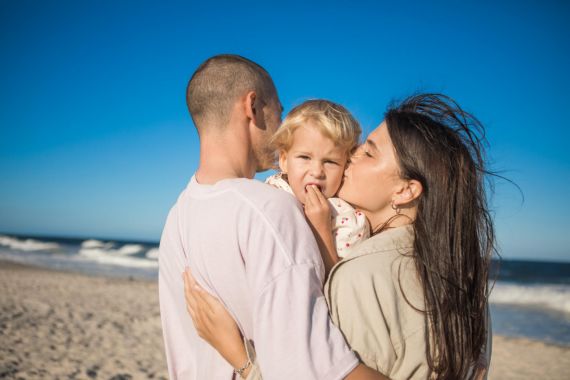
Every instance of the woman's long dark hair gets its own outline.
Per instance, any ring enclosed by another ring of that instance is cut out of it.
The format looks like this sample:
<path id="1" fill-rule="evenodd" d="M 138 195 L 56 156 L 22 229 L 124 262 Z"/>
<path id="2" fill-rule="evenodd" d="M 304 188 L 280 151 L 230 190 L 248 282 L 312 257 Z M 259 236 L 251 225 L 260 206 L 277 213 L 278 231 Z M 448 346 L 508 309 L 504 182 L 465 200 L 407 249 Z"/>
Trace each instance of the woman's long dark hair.
<path id="1" fill-rule="evenodd" d="M 436 94 L 420 94 L 408 98 L 399 104 L 388 109 L 385 118 L 387 128 L 398 158 L 401 178 L 418 180 L 423 185 L 423 193 L 417 201 L 417 214 L 414 224 L 415 239 L 414 246 L 414 258 L 419 279 L 425 295 L 426 330 L 429 334 L 426 351 L 431 374 L 440 379 L 466 379 L 472 371 L 486 342 L 488 280 L 491 257 L 495 251 L 495 236 L 486 196 L 485 139 L 483 126 L 476 118 L 461 109 L 457 103 L 447 96 Z"/>

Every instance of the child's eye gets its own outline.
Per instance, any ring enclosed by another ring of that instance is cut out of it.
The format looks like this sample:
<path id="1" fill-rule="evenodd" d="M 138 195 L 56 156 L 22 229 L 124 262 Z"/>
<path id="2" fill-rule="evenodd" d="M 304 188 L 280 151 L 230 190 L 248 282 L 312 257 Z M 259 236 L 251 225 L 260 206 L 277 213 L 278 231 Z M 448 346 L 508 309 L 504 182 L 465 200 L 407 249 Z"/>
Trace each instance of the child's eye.
<path id="1" fill-rule="evenodd" d="M 326 164 L 340 165 L 338 163 L 338 162 L 330 160 L 326 160 L 325 163 Z"/>
<path id="2" fill-rule="evenodd" d="M 304 160 L 309 159 L 309 156 L 305 155 L 300 155 L 297 157 Z"/>

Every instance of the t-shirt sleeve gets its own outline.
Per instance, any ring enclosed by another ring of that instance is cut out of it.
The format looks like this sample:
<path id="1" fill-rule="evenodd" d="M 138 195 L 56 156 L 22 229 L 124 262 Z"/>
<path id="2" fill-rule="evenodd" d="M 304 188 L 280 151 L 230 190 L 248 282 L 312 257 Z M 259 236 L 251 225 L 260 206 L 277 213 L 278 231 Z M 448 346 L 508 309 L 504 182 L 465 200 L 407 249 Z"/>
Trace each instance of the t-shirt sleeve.
<path id="1" fill-rule="evenodd" d="M 194 364 L 192 355 L 184 355 L 192 351 L 190 335 L 194 334 L 188 314 L 184 307 L 184 290 L 182 278 L 182 274 L 186 265 L 178 237 L 176 233 L 177 211 L 176 207 L 170 211 L 161 239 L 159 250 L 159 296 L 162 327 L 167 362 L 170 379 L 182 379 L 190 376 L 191 370 Z"/>
<path id="2" fill-rule="evenodd" d="M 249 249 L 257 249 L 256 260 L 247 262 L 247 274 L 253 298 L 253 336 L 258 364 L 265 379 L 342 379 L 356 367 L 358 360 L 346 343 L 341 333 L 331 320 L 322 290 L 322 264 L 314 238 L 300 210 L 295 207 L 287 207 L 274 214 L 269 212 L 257 217 L 249 234 Z"/>
<path id="3" fill-rule="evenodd" d="M 327 306 L 314 267 L 308 264 L 292 265 L 267 286 L 257 300 L 254 311 L 254 337 L 259 365 L 266 379 L 343 379 L 358 363 L 356 358 L 347 346 L 341 333 L 332 323 L 329 317 Z"/>

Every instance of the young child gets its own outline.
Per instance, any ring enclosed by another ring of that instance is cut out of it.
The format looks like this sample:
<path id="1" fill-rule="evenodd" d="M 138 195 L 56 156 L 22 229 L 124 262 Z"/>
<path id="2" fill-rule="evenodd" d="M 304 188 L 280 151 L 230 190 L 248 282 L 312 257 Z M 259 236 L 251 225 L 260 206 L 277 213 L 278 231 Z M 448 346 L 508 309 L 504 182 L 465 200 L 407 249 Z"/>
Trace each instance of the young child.
<path id="1" fill-rule="evenodd" d="M 344 106 L 325 100 L 309 100 L 294 108 L 286 117 L 281 126 L 271 140 L 271 146 L 278 155 L 278 165 L 281 171 L 267 179 L 266 183 L 293 194 L 304 206 L 305 213 L 315 233 L 323 259 L 326 275 L 340 259 L 344 257 L 353 246 L 369 237 L 369 226 L 364 214 L 355 210 L 346 202 L 339 198 L 334 198 L 341 185 L 344 171 L 351 153 L 358 143 L 361 131 L 359 124 Z"/>

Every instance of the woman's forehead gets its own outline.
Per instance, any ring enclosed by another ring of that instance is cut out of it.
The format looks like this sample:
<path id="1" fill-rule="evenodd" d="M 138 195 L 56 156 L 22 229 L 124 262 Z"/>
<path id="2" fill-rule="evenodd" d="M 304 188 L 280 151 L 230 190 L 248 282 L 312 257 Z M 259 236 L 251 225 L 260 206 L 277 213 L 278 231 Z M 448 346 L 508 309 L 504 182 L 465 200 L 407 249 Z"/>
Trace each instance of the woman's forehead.
<path id="1" fill-rule="evenodd" d="M 380 125 L 373 130 L 367 137 L 366 142 L 367 140 L 367 144 L 371 145 L 374 147 L 376 147 L 383 143 L 386 143 L 388 135 L 388 134 L 385 122 L 383 121 Z"/>

